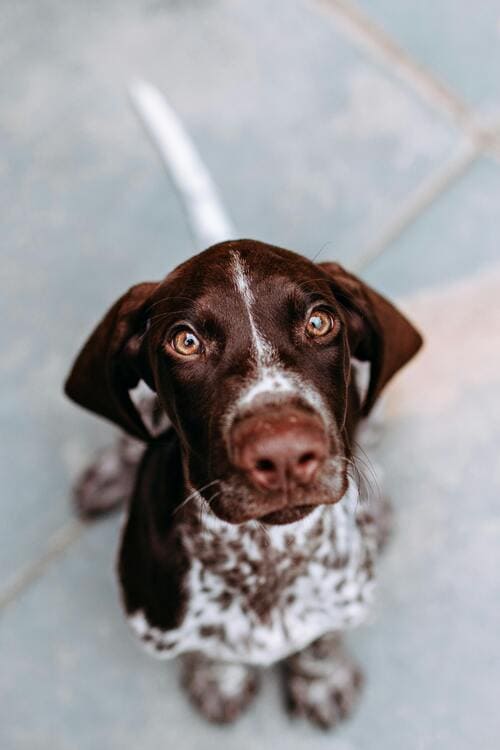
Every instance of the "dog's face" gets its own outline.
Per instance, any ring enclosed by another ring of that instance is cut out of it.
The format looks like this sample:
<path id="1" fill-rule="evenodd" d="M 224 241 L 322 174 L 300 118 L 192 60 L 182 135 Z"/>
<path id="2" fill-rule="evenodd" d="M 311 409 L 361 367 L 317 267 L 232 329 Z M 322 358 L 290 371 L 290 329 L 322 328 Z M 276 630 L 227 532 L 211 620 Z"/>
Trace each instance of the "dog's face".
<path id="1" fill-rule="evenodd" d="M 252 518 L 277 521 L 290 520 L 303 514 L 312 505 L 339 500 L 346 488 L 346 451 L 344 440 L 349 361 L 343 316 L 324 275 L 311 262 L 287 252 L 266 248 L 239 247 L 237 243 L 213 248 L 182 266 L 154 296 L 151 321 L 147 335 L 155 388 L 182 440 L 190 483 L 208 497 L 215 513 L 226 520 L 238 522 Z"/>
<path id="2" fill-rule="evenodd" d="M 317 265 L 293 252 L 251 241 L 237 241 L 214 246 L 180 266 L 161 283 L 136 286 L 116 304 L 85 346 L 68 382 L 67 393 L 84 405 L 109 417 L 140 437 L 144 429 L 127 393 L 142 377 L 157 393 L 178 434 L 182 446 L 187 487 L 200 492 L 218 517 L 236 524 L 254 518 L 270 524 L 297 520 L 317 505 L 339 501 L 346 489 L 352 430 L 361 413 L 366 413 L 388 378 L 411 357 L 421 344 L 417 332 L 389 303 L 335 264 Z M 363 404 L 353 384 L 352 357 L 371 362 L 371 381 Z M 100 357 L 108 393 L 88 393 Z M 82 398 L 82 372 L 86 391 Z"/>

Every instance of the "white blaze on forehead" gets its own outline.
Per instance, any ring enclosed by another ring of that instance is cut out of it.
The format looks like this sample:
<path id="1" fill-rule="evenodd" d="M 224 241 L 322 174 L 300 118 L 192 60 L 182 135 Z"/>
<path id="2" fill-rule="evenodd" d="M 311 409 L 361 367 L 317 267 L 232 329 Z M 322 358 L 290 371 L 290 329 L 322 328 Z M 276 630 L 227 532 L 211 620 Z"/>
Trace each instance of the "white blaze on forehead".
<path id="1" fill-rule="evenodd" d="M 249 277 L 243 261 L 238 252 L 233 251 L 232 256 L 231 269 L 235 284 L 237 289 L 241 295 L 247 314 L 252 335 L 252 340 L 255 358 L 258 367 L 263 367 L 270 366 L 277 358 L 276 353 L 273 348 L 257 328 L 252 310 L 255 300 L 250 285 Z"/>
<path id="2" fill-rule="evenodd" d="M 279 360 L 279 355 L 277 351 L 259 330 L 255 321 L 253 310 L 255 299 L 250 283 L 250 277 L 244 262 L 237 251 L 232 251 L 231 270 L 235 285 L 242 298 L 247 314 L 252 337 L 253 353 L 257 368 L 254 378 L 246 382 L 237 402 L 226 416 L 226 424 L 230 424 L 236 413 L 245 407 L 249 407 L 258 396 L 268 394 L 273 394 L 279 397 L 288 394 L 292 396 L 299 396 L 311 407 L 320 414 L 325 422 L 329 422 L 327 415 L 328 411 L 321 395 L 316 389 L 297 374 L 285 368 Z"/>
<path id="3" fill-rule="evenodd" d="M 278 367 L 262 367 L 257 379 L 246 387 L 240 397 L 238 404 L 240 408 L 247 406 L 255 399 L 262 394 L 271 393 L 281 396 L 288 394 L 292 396 L 299 395 L 311 408 L 325 415 L 325 407 L 322 397 L 313 387 L 309 385 L 299 376 L 291 372 L 288 372 Z"/>

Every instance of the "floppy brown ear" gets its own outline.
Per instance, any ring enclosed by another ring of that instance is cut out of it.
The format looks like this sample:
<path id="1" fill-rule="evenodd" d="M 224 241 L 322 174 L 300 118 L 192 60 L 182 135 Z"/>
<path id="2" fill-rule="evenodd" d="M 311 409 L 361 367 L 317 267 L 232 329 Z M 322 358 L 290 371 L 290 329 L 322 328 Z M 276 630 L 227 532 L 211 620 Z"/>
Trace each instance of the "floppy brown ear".
<path id="1" fill-rule="evenodd" d="M 320 263 L 319 265 L 329 276 L 335 296 L 342 305 L 346 315 L 351 356 L 363 361 L 369 361 L 371 366 L 369 386 L 362 409 L 363 415 L 367 415 L 382 390 L 391 377 L 413 357 L 422 345 L 422 337 L 404 315 L 400 312 L 386 299 L 358 278 L 335 263 Z"/>
<path id="2" fill-rule="evenodd" d="M 81 350 L 65 383 L 65 392 L 70 398 L 83 407 L 110 420 L 132 435 L 147 441 L 151 436 L 138 413 L 129 395 L 129 390 L 135 387 L 144 375 L 144 366 L 141 367 L 141 336 L 145 331 L 147 306 L 152 291 L 158 287 L 158 282 L 146 282 L 134 286 L 115 303 L 95 329 Z"/>

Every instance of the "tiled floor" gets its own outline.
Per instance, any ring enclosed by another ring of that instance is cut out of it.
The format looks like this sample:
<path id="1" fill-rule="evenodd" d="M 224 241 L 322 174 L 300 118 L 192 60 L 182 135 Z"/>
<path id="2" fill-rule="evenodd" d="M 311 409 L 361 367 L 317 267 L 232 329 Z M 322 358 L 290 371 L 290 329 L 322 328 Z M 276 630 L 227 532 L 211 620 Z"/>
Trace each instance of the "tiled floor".
<path id="1" fill-rule="evenodd" d="M 476 3 L 458 2 L 454 0 L 437 0 L 430 5 L 417 0 L 407 0 L 403 3 L 396 0 L 357 0 L 353 4 L 364 11 L 373 23 L 379 26 L 420 65 L 425 68 L 452 92 L 463 100 L 482 119 L 494 118 L 498 123 L 500 115 L 500 90 L 498 84 L 498 72 L 500 68 L 500 27 L 498 3 L 493 0 L 480 0 Z"/>
<path id="2" fill-rule="evenodd" d="M 131 0 L 96 3 L 4 0 L 0 17 L 2 263 L 2 344 L 0 586 L 0 749 L 52 750 L 176 746 L 186 748 L 287 746 L 344 750 L 419 748 L 496 750 L 500 742 L 498 633 L 500 629 L 499 553 L 500 337 L 500 130 L 499 126 L 500 3 L 438 0 L 432 4 L 383 0 L 294 0 L 280 4 L 262 0 Z M 136 74 L 151 79 L 168 93 L 212 172 L 240 233 L 342 261 L 409 307 L 427 334 L 428 350 L 391 392 L 388 431 L 380 448 L 397 509 L 399 532 L 383 564 L 380 603 L 374 624 L 353 635 L 352 642 L 370 677 L 364 701 L 355 718 L 331 736 L 286 720 L 280 701 L 277 674 L 270 678 L 254 710 L 232 729 L 209 728 L 190 711 L 176 686 L 175 666 L 155 663 L 139 653 L 120 617 L 111 566 L 118 532 L 115 519 L 82 530 L 71 517 L 70 482 L 96 448 L 110 440 L 111 429 L 67 404 L 59 388 L 75 351 L 100 313 L 132 282 L 161 276 L 194 250 L 177 198 L 126 102 L 126 84 Z"/>

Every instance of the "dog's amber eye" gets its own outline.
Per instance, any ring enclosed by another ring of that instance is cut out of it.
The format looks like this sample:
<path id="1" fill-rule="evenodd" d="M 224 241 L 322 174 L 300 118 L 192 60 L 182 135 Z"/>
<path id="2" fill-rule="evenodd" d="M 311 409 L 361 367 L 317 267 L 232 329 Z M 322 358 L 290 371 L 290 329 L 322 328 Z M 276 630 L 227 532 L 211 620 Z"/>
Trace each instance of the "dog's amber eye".
<path id="1" fill-rule="evenodd" d="M 306 327 L 306 331 L 309 337 L 318 338 L 324 336 L 332 331 L 334 324 L 333 317 L 328 312 L 321 310 L 316 310 L 309 317 Z"/>
<path id="2" fill-rule="evenodd" d="M 175 334 L 172 341 L 172 346 L 176 352 L 184 356 L 191 356 L 199 354 L 201 351 L 201 343 L 195 334 L 188 329 L 182 329 Z"/>

